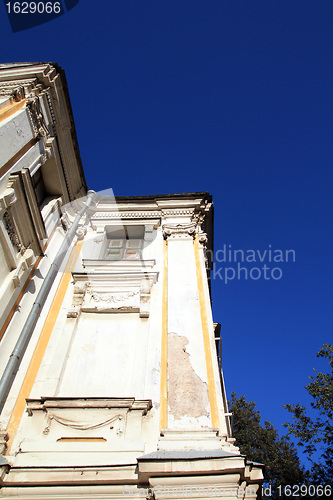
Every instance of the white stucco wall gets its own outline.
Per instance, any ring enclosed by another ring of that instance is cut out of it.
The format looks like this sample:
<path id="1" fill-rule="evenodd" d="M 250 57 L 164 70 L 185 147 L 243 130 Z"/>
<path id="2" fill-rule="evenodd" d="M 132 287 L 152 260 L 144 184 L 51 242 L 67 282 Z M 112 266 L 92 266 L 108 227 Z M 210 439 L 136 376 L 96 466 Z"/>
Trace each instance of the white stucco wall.
<path id="1" fill-rule="evenodd" d="M 0 132 L 0 165 L 4 165 L 8 161 L 26 145 L 30 140 L 34 138 L 34 134 L 28 114 L 26 109 L 22 109 L 6 119 L 1 123 Z"/>

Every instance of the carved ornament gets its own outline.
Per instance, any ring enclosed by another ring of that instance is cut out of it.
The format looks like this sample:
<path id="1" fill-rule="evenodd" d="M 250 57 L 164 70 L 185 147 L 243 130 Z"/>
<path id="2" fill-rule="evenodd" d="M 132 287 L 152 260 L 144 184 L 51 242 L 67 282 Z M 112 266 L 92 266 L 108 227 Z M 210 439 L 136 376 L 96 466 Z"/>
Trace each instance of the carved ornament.
<path id="1" fill-rule="evenodd" d="M 39 99 L 37 96 L 33 96 L 28 98 L 26 102 L 27 107 L 34 131 L 37 137 L 39 138 L 47 136 L 49 133 L 45 121 L 40 105 Z"/>
<path id="2" fill-rule="evenodd" d="M 105 294 L 94 292 L 92 293 L 92 297 L 96 302 L 115 303 L 124 302 L 129 299 L 139 294 L 139 290 L 134 292 L 130 291 L 126 293 L 110 294 Z"/>
<path id="3" fill-rule="evenodd" d="M 10 240 L 13 245 L 17 250 L 19 252 L 22 254 L 24 253 L 26 249 L 19 239 L 12 217 L 9 211 L 7 210 L 6 210 L 3 215 L 4 224 Z"/>
<path id="4" fill-rule="evenodd" d="M 125 212 L 123 211 L 112 211 L 108 212 L 96 212 L 92 217 L 92 219 L 98 219 L 105 218 L 109 219 L 126 218 L 157 218 L 161 217 L 161 212 L 157 211 L 144 212 L 138 211 Z"/>
<path id="5" fill-rule="evenodd" d="M 198 236 L 198 240 L 200 244 L 206 245 L 208 240 L 207 234 L 205 233 L 200 233 Z"/>
<path id="6" fill-rule="evenodd" d="M 15 272 L 15 273 L 12 278 L 15 287 L 16 287 L 20 286 L 21 282 L 21 278 L 27 269 L 31 268 L 33 264 L 35 261 L 36 257 L 32 249 L 28 247 L 24 252 L 21 259 L 22 259 Z"/>
<path id="7" fill-rule="evenodd" d="M 37 82 L 36 78 L 32 79 L 27 79 L 1 82 L 0 85 L 0 96 L 13 96 L 17 90 L 21 89 L 22 88 L 24 92 L 30 88 L 30 89 L 35 86 Z"/>
<path id="8" fill-rule="evenodd" d="M 52 398 L 31 399 L 27 399 L 27 412 L 29 417 L 33 417 L 36 413 L 44 412 L 46 424 L 42 433 L 46 436 L 50 433 L 52 420 L 61 425 L 79 431 L 83 432 L 108 426 L 119 436 L 124 435 L 127 423 L 127 413 L 135 411 L 139 415 L 144 416 L 152 407 L 152 400 L 137 400 L 133 398 L 65 398 Z M 55 428 L 54 433 L 60 433 Z"/>
<path id="9" fill-rule="evenodd" d="M 46 435 L 49 433 L 52 420 L 53 420 L 62 425 L 73 429 L 85 431 L 86 430 L 90 430 L 100 428 L 115 422 L 116 421 L 121 423 L 117 430 L 117 434 L 122 434 L 125 429 L 125 419 L 123 415 L 119 414 L 113 415 L 103 419 L 98 418 L 98 421 L 96 418 L 90 421 L 82 421 L 81 416 L 77 415 L 80 418 L 76 418 L 75 412 L 76 411 L 72 412 L 72 419 L 66 418 L 60 414 L 46 408 L 47 416 L 47 424 L 43 431 L 43 434 Z"/>
<path id="10" fill-rule="evenodd" d="M 167 225 L 167 224 L 163 225 L 163 235 L 165 239 L 187 239 L 194 238 L 196 234 L 196 223 L 191 223 L 189 224 L 171 224 Z"/>

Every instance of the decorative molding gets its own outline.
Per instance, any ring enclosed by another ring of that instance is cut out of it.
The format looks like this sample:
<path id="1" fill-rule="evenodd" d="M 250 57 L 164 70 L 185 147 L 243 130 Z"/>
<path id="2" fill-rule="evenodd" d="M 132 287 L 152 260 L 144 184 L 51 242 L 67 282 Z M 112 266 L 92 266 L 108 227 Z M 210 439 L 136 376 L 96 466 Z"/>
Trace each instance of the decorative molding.
<path id="1" fill-rule="evenodd" d="M 105 239 L 105 234 L 104 232 L 100 234 L 97 234 L 97 236 L 95 236 L 94 241 L 96 243 L 102 243 Z"/>
<path id="2" fill-rule="evenodd" d="M 96 217 L 96 211 L 90 220 L 91 228 L 99 234 L 103 233 L 105 238 L 106 236 L 107 226 L 111 226 L 115 229 L 125 227 L 138 226 L 142 226 L 144 229 L 144 234 L 143 238 L 145 242 L 153 241 L 156 236 L 157 232 L 156 230 L 160 227 L 161 223 L 161 216 L 157 217 L 146 218 L 138 216 L 139 217 L 124 218 L 120 217 L 114 218 L 111 214 L 109 218 L 106 213 L 104 217 Z"/>
<path id="3" fill-rule="evenodd" d="M 23 185 L 25 197 L 27 201 L 33 224 L 38 240 L 43 240 L 46 236 L 46 231 L 44 222 L 41 213 L 40 207 L 37 201 L 35 190 L 33 186 L 32 179 L 30 172 L 28 168 L 23 168 L 21 171 L 21 177 Z"/>
<path id="4" fill-rule="evenodd" d="M 78 147 L 72 113 L 68 100 L 68 94 L 66 82 L 62 71 L 50 63 L 28 64 L 18 68 L 12 67 L 1 67 L 0 96 L 7 96 L 12 99 L 18 99 L 23 89 L 26 100 L 24 111 L 28 116 L 35 136 L 43 142 L 52 135 L 54 139 L 57 138 L 57 165 L 63 191 L 56 194 L 62 194 L 65 203 L 76 198 L 84 196 L 86 188 Z"/>
<path id="5" fill-rule="evenodd" d="M 150 309 L 150 300 L 151 294 L 152 282 L 144 279 L 141 283 L 140 294 L 140 317 L 143 318 L 147 318 L 149 317 Z"/>
<path id="6" fill-rule="evenodd" d="M 78 240 L 82 240 L 87 233 L 87 227 L 85 226 L 81 226 L 77 229 L 76 234 Z"/>
<path id="7" fill-rule="evenodd" d="M 166 224 L 162 226 L 163 230 L 163 237 L 166 239 L 170 238 L 171 239 L 185 239 L 194 238 L 196 234 L 196 223 L 191 223 L 189 224 Z"/>
<path id="8" fill-rule="evenodd" d="M 83 259 L 82 262 L 84 268 L 89 275 L 97 273 L 126 273 L 130 272 L 141 273 L 146 273 L 154 268 L 157 262 L 153 259 L 146 260 L 136 259 L 111 260 L 103 259 Z"/>
<path id="9" fill-rule="evenodd" d="M 15 194 L 15 190 L 12 188 L 7 188 L 4 192 L 0 197 L 0 211 L 4 210 L 9 207 L 16 202 L 17 199 Z"/>
<path id="10" fill-rule="evenodd" d="M 126 408 L 130 410 L 142 410 L 144 416 L 152 407 L 152 400 L 138 400 L 133 397 L 123 398 L 124 397 L 111 398 L 113 397 L 107 398 L 101 397 L 97 398 L 91 397 L 68 397 L 64 398 L 58 397 L 43 397 L 38 399 L 28 398 L 26 399 L 27 405 L 27 411 L 30 417 L 36 411 L 45 411 L 49 409 L 62 409 L 69 408 L 84 409 L 97 408 L 99 409 Z"/>
<path id="11" fill-rule="evenodd" d="M 161 214 L 162 212 L 163 217 L 168 217 L 173 216 L 171 217 L 180 216 L 182 217 L 187 216 L 193 216 L 194 212 L 194 208 L 190 209 L 161 209 Z"/>
<path id="12" fill-rule="evenodd" d="M 130 292 L 115 294 L 103 294 L 95 292 L 92 293 L 92 297 L 96 302 L 115 303 L 124 302 L 129 299 L 139 294 L 139 292 L 137 291 L 128 291 Z"/>
<path id="13" fill-rule="evenodd" d="M 62 194 L 65 203 L 85 195 L 87 189 L 78 148 L 74 122 L 69 101 L 67 86 L 63 72 L 60 68 L 49 63 L 42 63 L 19 65 L 1 65 L 0 95 L 13 100 L 18 99 L 24 90 L 26 105 L 22 108 L 29 118 L 35 137 L 41 140 L 41 144 L 46 142 L 47 138 L 57 139 L 54 148 L 56 152 L 56 163 L 61 185 L 61 192 L 55 194 Z"/>
<path id="14" fill-rule="evenodd" d="M 206 233 L 199 233 L 198 235 L 198 239 L 199 243 L 205 246 L 206 246 L 207 242 L 208 242 L 208 238 Z"/>
<path id="15" fill-rule="evenodd" d="M 72 224 L 72 222 L 69 217 L 68 214 L 67 210 L 61 217 L 60 220 L 62 227 L 66 233 L 69 230 Z"/>
<path id="16" fill-rule="evenodd" d="M 26 105 L 36 137 L 40 138 L 45 137 L 49 135 L 49 133 L 44 116 L 41 109 L 39 98 L 38 96 L 31 96 L 26 100 Z"/>
<path id="17" fill-rule="evenodd" d="M 140 211 L 126 211 L 128 212 L 117 210 L 117 211 L 101 212 L 96 212 L 91 218 L 92 220 L 101 219 L 111 219 L 134 218 L 140 218 L 138 219 L 147 218 L 161 218 L 161 211 L 144 211 L 146 212 Z"/>
<path id="18" fill-rule="evenodd" d="M 9 437 L 6 431 L 0 431 L 0 454 L 5 454 L 7 447 L 7 440 L 8 442 Z"/>
<path id="19" fill-rule="evenodd" d="M 81 308 L 82 312 L 96 312 L 103 313 L 126 312 L 138 312 L 140 308 L 140 300 L 138 292 L 127 292 L 105 291 L 103 292 L 93 291 L 94 286 L 89 283 L 84 302 Z"/>
<path id="20" fill-rule="evenodd" d="M 14 224 L 13 219 L 9 210 L 6 210 L 3 214 L 3 219 L 7 233 L 12 244 L 16 250 L 22 254 L 23 254 L 26 249 L 24 245 L 21 242 L 18 236 L 15 225 Z"/>
<path id="21" fill-rule="evenodd" d="M 81 309 L 82 304 L 85 296 L 87 285 L 86 283 L 76 283 L 74 286 L 72 303 L 72 307 L 67 313 L 67 318 L 77 318 Z"/>
<path id="22" fill-rule="evenodd" d="M 54 108 L 53 104 L 53 100 L 49 88 L 45 93 L 48 105 L 50 115 L 53 128 L 52 133 L 56 138 L 56 134 L 57 135 L 55 126 L 57 125 L 56 120 Z"/>
<path id="23" fill-rule="evenodd" d="M 15 92 L 22 92 L 22 88 L 24 93 L 29 92 L 35 87 L 38 81 L 36 77 L 32 79 L 26 79 L 9 81 L 1 82 L 0 85 L 0 96 L 15 96 Z"/>
<path id="24" fill-rule="evenodd" d="M 10 470 L 10 465 L 8 462 L 0 466 L 0 486 L 3 487 L 4 485 L 5 479 Z"/>
<path id="25" fill-rule="evenodd" d="M 19 86 L 13 89 L 11 94 L 15 102 L 18 102 L 25 98 L 25 91 L 24 86 Z"/>
<path id="26" fill-rule="evenodd" d="M 73 309 L 75 308 L 71 309 L 67 312 L 67 318 L 76 319 L 78 317 L 80 310 L 78 309 Z"/>
<path id="27" fill-rule="evenodd" d="M 65 232 L 67 232 L 71 227 L 76 217 L 83 205 L 83 203 L 81 207 L 78 203 L 76 206 L 75 201 L 65 204 L 63 208 L 62 215 L 60 219 L 61 224 Z M 84 224 L 79 227 L 76 234 L 84 234 L 79 230 L 85 227 L 85 231 L 87 231 L 87 226 L 83 223 Z M 81 221 L 81 225 L 82 224 L 83 219 L 82 217 Z"/>
<path id="28" fill-rule="evenodd" d="M 0 89 L 6 88 L 17 87 L 15 86 L 21 85 L 25 87 L 26 88 L 34 86 L 38 83 L 38 80 L 35 76 L 34 78 L 17 80 L 8 80 L 0 83 Z"/>
<path id="29" fill-rule="evenodd" d="M 14 287 L 19 287 L 21 284 L 21 278 L 25 272 L 27 270 L 32 267 L 33 263 L 34 263 L 36 258 L 34 253 L 32 249 L 29 248 L 24 252 L 22 257 L 23 259 L 21 263 L 18 266 L 12 278 L 14 283 Z"/>
<path id="30" fill-rule="evenodd" d="M 43 434 L 46 435 L 49 433 L 52 420 L 53 420 L 62 425 L 70 428 L 83 431 L 95 429 L 103 427 L 112 423 L 118 420 L 121 424 L 120 428 L 117 429 L 117 434 L 119 435 L 123 433 L 125 429 L 125 419 L 123 415 L 119 414 L 113 415 L 107 418 L 102 420 L 98 420 L 94 419 L 89 421 L 83 421 L 81 414 L 79 419 L 75 418 L 75 412 L 72 419 L 65 418 L 57 413 L 51 410 L 46 409 L 47 417 L 47 424 L 43 431 Z M 93 417 L 94 415 L 90 416 Z M 99 416 L 96 417 L 100 418 Z"/>
<path id="31" fill-rule="evenodd" d="M 138 416 L 142 417 L 147 414 L 152 407 L 152 400 L 137 400 L 133 398 L 64 398 L 52 398 L 30 399 L 26 399 L 28 416 L 32 417 L 36 414 L 44 413 L 45 417 L 45 424 L 44 428 L 41 432 L 46 436 L 52 434 L 53 439 L 59 438 L 59 431 L 55 427 L 52 432 L 51 425 L 53 420 L 62 426 L 78 431 L 82 431 L 83 437 L 85 432 L 104 427 L 109 426 L 109 430 L 104 430 L 108 432 L 112 429 L 118 437 L 124 436 L 127 424 L 127 416 L 128 412 L 136 411 Z"/>
<path id="32" fill-rule="evenodd" d="M 84 261 L 84 266 L 87 270 L 87 274 L 74 274 L 73 277 L 75 283 L 72 308 L 67 312 L 67 318 L 74 318 L 78 317 L 80 311 L 85 312 L 115 313 L 120 312 L 139 312 L 141 318 L 148 318 L 150 307 L 150 295 L 152 286 L 157 282 L 158 273 L 147 271 L 143 268 L 139 269 L 132 268 L 134 261 L 130 261 L 131 267 L 119 268 L 108 267 L 108 264 L 115 264 L 119 266 L 119 263 L 107 261 L 101 261 L 102 268 L 98 270 L 98 261 L 91 261 L 95 264 L 91 273 L 87 265 L 87 261 Z M 155 261 L 147 261 L 152 265 Z"/>
<path id="33" fill-rule="evenodd" d="M 132 211 L 121 210 L 120 206 L 117 210 L 112 209 L 117 203 L 116 201 L 112 201 L 110 209 L 110 211 L 96 211 L 92 218 L 93 220 L 100 219 L 118 219 L 127 218 L 132 219 L 136 218 L 140 219 L 151 218 L 176 217 L 189 217 L 193 220 L 196 218 L 198 221 L 199 216 L 204 217 L 201 213 L 195 212 L 195 208 L 187 209 L 166 209 L 146 211 L 142 211 L 135 209 Z"/>
<path id="34" fill-rule="evenodd" d="M 201 212 L 195 211 L 197 212 L 194 212 L 192 217 L 191 219 L 196 225 L 200 226 L 204 223 L 205 219 L 205 214 Z"/>
<path id="35" fill-rule="evenodd" d="M 120 269 L 113 269 L 110 265 L 110 267 L 103 266 L 99 269 L 95 266 L 91 268 L 85 265 L 86 274 L 78 273 L 79 274 L 73 273 L 74 282 L 87 282 L 91 291 L 93 292 L 106 293 L 114 293 L 130 291 L 134 289 L 140 289 L 142 280 L 147 280 L 153 284 L 157 282 L 158 276 L 159 273 L 141 267 L 140 269 L 131 267 Z M 111 261 L 102 261 L 104 264 Z"/>
<path id="36" fill-rule="evenodd" d="M 14 189 L 17 200 L 11 207 L 10 211 L 20 243 L 26 249 L 31 247 L 35 255 L 42 254 L 41 241 L 46 235 L 44 223 L 37 202 L 30 175 L 29 170 L 25 168 L 19 173 L 10 174 L 7 185 L 8 188 Z"/>

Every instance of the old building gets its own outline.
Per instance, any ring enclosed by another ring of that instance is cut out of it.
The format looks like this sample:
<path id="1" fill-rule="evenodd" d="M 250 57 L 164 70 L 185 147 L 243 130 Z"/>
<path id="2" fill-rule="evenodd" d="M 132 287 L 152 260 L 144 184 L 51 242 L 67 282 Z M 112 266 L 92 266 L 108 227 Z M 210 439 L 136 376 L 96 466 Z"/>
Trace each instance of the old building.
<path id="1" fill-rule="evenodd" d="M 213 322 L 210 299 L 209 274 L 213 235 L 212 197 L 206 192 L 137 197 L 119 197 L 87 191 L 81 164 L 65 78 L 61 69 L 55 64 L 0 65 L 0 245 L 1 280 L 0 353 L 2 378 L 0 382 L 1 414 L 1 498 L 108 498 L 256 498 L 262 482 L 262 466 L 247 461 L 234 444 L 219 357 L 219 325 Z"/>

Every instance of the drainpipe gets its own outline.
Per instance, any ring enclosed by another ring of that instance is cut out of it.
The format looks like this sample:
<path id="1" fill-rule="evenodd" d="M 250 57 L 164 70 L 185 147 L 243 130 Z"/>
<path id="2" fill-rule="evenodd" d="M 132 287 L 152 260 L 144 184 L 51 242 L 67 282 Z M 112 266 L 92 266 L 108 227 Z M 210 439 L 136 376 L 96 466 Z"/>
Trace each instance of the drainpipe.
<path id="1" fill-rule="evenodd" d="M 63 259 L 69 248 L 75 235 L 77 229 L 81 218 L 92 204 L 93 200 L 96 195 L 95 191 L 90 190 L 87 194 L 87 199 L 84 206 L 77 215 L 60 248 L 48 272 L 38 293 L 35 301 L 8 362 L 0 381 L 0 412 L 2 411 L 7 397 L 11 388 L 23 357 L 43 307 L 47 298 Z"/>

